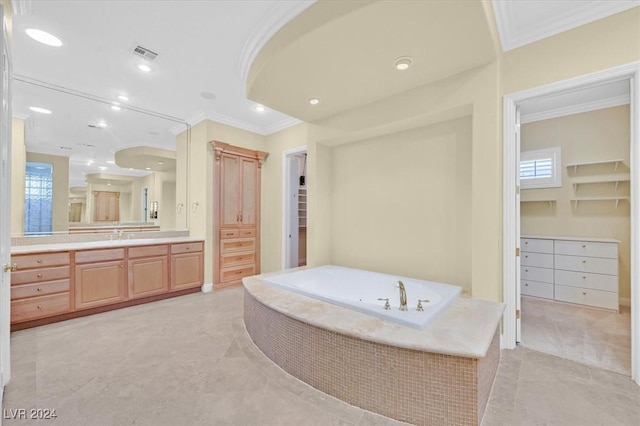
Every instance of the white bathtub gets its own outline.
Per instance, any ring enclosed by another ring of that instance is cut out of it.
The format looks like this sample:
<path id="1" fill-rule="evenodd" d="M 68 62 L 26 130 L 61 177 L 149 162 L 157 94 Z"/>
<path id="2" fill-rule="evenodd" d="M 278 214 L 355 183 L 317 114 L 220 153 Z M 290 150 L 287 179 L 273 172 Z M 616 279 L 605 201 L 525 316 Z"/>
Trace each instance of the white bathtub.
<path id="1" fill-rule="evenodd" d="M 327 265 L 283 274 L 263 279 L 268 284 L 300 294 L 378 317 L 413 328 L 422 329 L 457 298 L 463 289 L 457 286 L 384 274 L 332 265 Z M 397 284 L 399 280 L 403 281 L 406 290 L 408 311 L 399 311 L 399 291 Z M 383 309 L 385 302 L 376 299 L 388 297 L 392 310 Z M 416 311 L 418 299 L 430 301 L 422 303 L 424 311 Z"/>

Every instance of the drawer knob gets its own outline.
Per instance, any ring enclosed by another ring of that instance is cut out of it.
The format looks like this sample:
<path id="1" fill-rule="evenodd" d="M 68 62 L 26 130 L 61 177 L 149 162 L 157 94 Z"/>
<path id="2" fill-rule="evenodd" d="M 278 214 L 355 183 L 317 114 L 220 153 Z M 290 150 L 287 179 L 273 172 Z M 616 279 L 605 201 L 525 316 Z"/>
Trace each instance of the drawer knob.
<path id="1" fill-rule="evenodd" d="M 528 241 L 525 241 L 525 245 L 528 245 Z"/>
<path id="2" fill-rule="evenodd" d="M 528 258 L 528 255 L 525 255 L 525 258 Z"/>
<path id="3" fill-rule="evenodd" d="M 586 276 L 583 276 L 582 279 L 586 279 Z"/>
<path id="4" fill-rule="evenodd" d="M 234 273 L 238 274 L 241 274 L 243 272 L 241 271 L 238 271 Z"/>
<path id="5" fill-rule="evenodd" d="M 243 260 L 243 257 L 238 257 L 234 260 L 238 261 Z"/>
<path id="6" fill-rule="evenodd" d="M 38 273 L 37 276 L 38 278 L 42 278 L 42 274 L 40 273 Z"/>
<path id="7" fill-rule="evenodd" d="M 586 248 L 586 244 L 585 246 L 583 243 L 582 248 Z"/>
<path id="8" fill-rule="evenodd" d="M 584 295 L 588 294 L 586 292 L 582 292 L 583 296 Z"/>
<path id="9" fill-rule="evenodd" d="M 585 264 L 586 264 L 586 260 L 582 260 L 582 263 Z"/>
<path id="10" fill-rule="evenodd" d="M 528 286 L 528 283 L 525 283 L 525 286 Z"/>
<path id="11" fill-rule="evenodd" d="M 42 262 L 42 259 L 38 259 L 35 261 L 39 264 L 43 263 Z"/>
<path id="12" fill-rule="evenodd" d="M 525 269 L 525 272 L 528 272 L 528 269 Z"/>
<path id="13" fill-rule="evenodd" d="M 41 288 L 37 288 L 37 292 L 42 292 L 42 289 Z"/>
<path id="14" fill-rule="evenodd" d="M 41 305 L 37 305 L 37 309 L 42 309 L 42 306 Z"/>
<path id="15" fill-rule="evenodd" d="M 227 236 L 231 236 L 234 234 L 232 233 L 226 233 Z"/>
<path id="16" fill-rule="evenodd" d="M 186 246 L 186 250 L 189 250 L 191 248 L 188 246 Z"/>

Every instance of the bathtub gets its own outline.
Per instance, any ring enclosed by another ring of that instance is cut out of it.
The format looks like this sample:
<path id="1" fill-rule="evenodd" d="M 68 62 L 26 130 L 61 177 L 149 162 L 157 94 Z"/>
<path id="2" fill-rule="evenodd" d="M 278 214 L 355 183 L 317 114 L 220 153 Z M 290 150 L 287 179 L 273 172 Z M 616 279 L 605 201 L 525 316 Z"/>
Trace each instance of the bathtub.
<path id="1" fill-rule="evenodd" d="M 378 273 L 333 265 L 320 266 L 265 278 L 264 282 L 270 285 L 387 320 L 416 329 L 424 329 L 430 321 L 446 308 L 460 295 L 462 288 L 458 286 Z M 399 280 L 403 282 L 406 290 L 408 311 L 399 311 L 399 291 L 397 284 Z M 377 299 L 388 299 L 391 306 L 390 310 L 383 309 L 385 302 Z M 422 300 L 424 311 L 416 311 L 418 300 Z"/>

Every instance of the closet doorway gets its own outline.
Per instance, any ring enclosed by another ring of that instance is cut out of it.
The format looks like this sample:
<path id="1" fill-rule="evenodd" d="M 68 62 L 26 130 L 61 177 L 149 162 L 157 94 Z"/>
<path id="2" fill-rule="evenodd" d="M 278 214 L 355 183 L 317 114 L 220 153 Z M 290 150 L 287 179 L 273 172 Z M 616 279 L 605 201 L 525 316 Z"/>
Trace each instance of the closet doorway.
<path id="1" fill-rule="evenodd" d="M 283 213 L 283 269 L 293 268 L 306 265 L 307 261 L 307 162 L 307 151 L 305 146 L 283 152 Z"/>
<path id="2" fill-rule="evenodd" d="M 506 307 L 503 322 L 502 348 L 514 348 L 519 337 L 521 321 L 521 265 L 523 255 L 520 236 L 520 204 L 521 198 L 519 169 L 520 155 L 520 120 L 519 107 L 526 103 L 619 81 L 629 81 L 629 136 L 630 143 L 627 167 L 629 171 L 628 196 L 591 196 L 584 193 L 575 195 L 570 202 L 573 208 L 580 208 L 592 203 L 614 203 L 613 207 L 628 203 L 630 228 L 629 270 L 629 295 L 631 330 L 631 349 L 630 353 L 631 378 L 640 385 L 640 305 L 638 271 L 640 264 L 640 235 L 637 230 L 640 225 L 640 175 L 637 171 L 640 163 L 640 120 L 637 114 L 640 96 L 640 63 L 632 63 L 614 68 L 524 91 L 505 95 L 503 105 L 504 122 L 503 145 L 503 230 L 503 254 L 503 294 Z M 612 171 L 605 174 L 615 174 L 622 163 L 614 160 L 612 164 L 591 164 L 586 158 L 571 164 L 562 164 L 564 172 L 572 173 L 571 190 L 580 192 L 590 184 L 611 184 L 616 192 L 621 185 L 607 178 L 605 182 L 593 182 L 595 178 L 576 175 L 576 171 L 584 172 L 590 167 L 612 167 Z M 554 259 L 554 274 L 556 263 L 564 270 L 569 270 L 558 256 L 565 257 L 571 254 L 556 252 L 556 240 L 569 240 L 562 235 L 546 235 L 552 242 Z M 535 199 L 542 204 L 553 205 L 554 199 Z M 566 289 L 560 289 L 560 297 L 566 297 Z M 611 257 L 602 253 L 597 256 L 592 253 L 593 257 Z M 561 242 L 561 252 L 567 248 Z M 553 286 L 557 285 L 554 275 Z M 557 291 L 554 286 L 554 298 Z M 603 174 L 599 170 L 596 175 Z"/>

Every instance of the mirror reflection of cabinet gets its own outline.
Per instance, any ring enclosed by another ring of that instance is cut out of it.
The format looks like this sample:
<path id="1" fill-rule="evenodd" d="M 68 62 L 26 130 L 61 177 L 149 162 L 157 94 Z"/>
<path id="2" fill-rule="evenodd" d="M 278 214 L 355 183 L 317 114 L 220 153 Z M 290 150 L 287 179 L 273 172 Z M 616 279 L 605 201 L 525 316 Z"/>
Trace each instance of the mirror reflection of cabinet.
<path id="1" fill-rule="evenodd" d="M 119 200 L 120 192 L 94 191 L 94 222 L 115 222 L 119 221 Z"/>
<path id="2" fill-rule="evenodd" d="M 259 253 L 260 241 L 260 206 L 261 166 L 268 153 L 233 146 L 219 142 L 211 142 L 215 152 L 214 174 L 215 178 L 215 198 L 218 210 L 215 214 L 214 239 L 215 252 L 214 265 L 214 288 L 219 288 L 239 284 L 243 277 L 260 273 L 260 257 Z"/>

